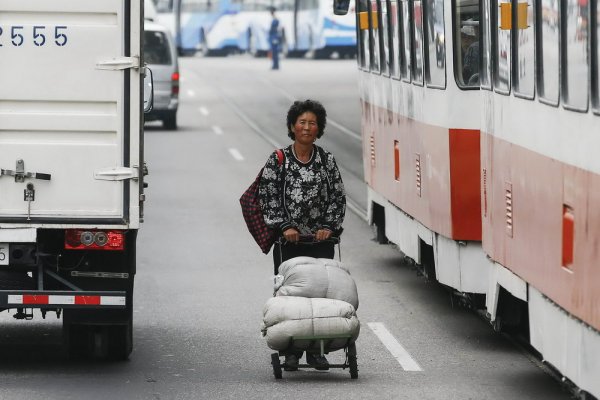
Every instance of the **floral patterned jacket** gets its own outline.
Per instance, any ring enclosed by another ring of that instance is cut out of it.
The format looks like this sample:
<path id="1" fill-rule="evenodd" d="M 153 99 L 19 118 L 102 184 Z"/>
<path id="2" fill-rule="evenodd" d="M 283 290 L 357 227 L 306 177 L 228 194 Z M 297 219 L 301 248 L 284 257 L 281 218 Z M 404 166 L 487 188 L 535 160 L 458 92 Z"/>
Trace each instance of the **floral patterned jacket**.
<path id="1" fill-rule="evenodd" d="M 315 146 L 310 160 L 306 164 L 300 161 L 295 157 L 291 145 L 283 150 L 284 160 L 280 166 L 276 152 L 269 157 L 263 171 L 259 187 L 259 195 L 261 207 L 266 224 L 282 232 L 291 227 L 295 228 L 303 235 L 315 234 L 318 229 L 325 228 L 331 230 L 338 236 L 341 232 L 345 214 L 346 202 L 345 190 L 340 173 L 332 154 Z"/>

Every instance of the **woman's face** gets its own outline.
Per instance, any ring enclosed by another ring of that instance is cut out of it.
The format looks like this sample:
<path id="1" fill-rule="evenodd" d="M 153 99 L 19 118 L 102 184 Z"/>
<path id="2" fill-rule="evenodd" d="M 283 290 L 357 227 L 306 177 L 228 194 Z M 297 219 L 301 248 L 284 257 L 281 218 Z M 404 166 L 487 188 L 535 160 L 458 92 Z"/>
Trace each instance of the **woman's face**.
<path id="1" fill-rule="evenodd" d="M 305 112 L 298 117 L 293 127 L 293 131 L 295 135 L 295 141 L 304 144 L 312 144 L 316 140 L 319 130 L 317 122 L 317 118 L 315 114 L 311 112 Z"/>

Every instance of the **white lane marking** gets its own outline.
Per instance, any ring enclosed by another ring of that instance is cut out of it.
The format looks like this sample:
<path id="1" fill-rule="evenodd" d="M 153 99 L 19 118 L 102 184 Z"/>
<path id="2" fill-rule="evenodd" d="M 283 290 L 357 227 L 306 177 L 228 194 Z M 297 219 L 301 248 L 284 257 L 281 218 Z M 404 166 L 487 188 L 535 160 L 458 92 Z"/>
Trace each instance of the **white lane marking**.
<path id="1" fill-rule="evenodd" d="M 239 161 L 243 161 L 244 159 L 244 158 L 238 150 L 234 148 L 230 148 L 229 151 L 229 152 L 235 160 Z"/>
<path id="2" fill-rule="evenodd" d="M 223 130 L 218 126 L 214 125 L 216 126 L 212 126 L 212 128 L 213 132 L 217 135 L 221 135 L 223 134 Z"/>
<path id="3" fill-rule="evenodd" d="M 202 106 L 198 108 L 198 111 L 204 116 L 208 116 L 209 114 L 209 112 L 207 108 L 203 106 Z"/>
<path id="4" fill-rule="evenodd" d="M 383 323 L 375 322 L 369 322 L 368 326 L 397 360 L 405 371 L 422 371 L 421 367 L 418 364 L 404 348 L 388 330 Z"/>
<path id="5" fill-rule="evenodd" d="M 195 97 L 195 95 L 196 95 L 194 90 L 188 89 L 187 92 L 188 96 L 191 97 Z"/>

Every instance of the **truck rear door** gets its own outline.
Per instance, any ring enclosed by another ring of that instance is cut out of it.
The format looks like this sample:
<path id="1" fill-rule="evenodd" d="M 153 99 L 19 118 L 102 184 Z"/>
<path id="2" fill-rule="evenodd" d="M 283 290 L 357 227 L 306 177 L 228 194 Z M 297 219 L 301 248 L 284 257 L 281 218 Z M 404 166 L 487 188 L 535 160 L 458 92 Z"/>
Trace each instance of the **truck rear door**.
<path id="1" fill-rule="evenodd" d="M 0 141 L 0 223 L 95 223 L 122 224 L 130 222 L 131 207 L 137 203 L 129 199 L 139 194 L 137 167 L 140 163 L 139 110 L 139 73 L 137 69 L 140 51 L 139 41 L 141 21 L 131 18 L 131 0 L 82 1 L 78 0 L 1 0 L 0 6 Z"/>

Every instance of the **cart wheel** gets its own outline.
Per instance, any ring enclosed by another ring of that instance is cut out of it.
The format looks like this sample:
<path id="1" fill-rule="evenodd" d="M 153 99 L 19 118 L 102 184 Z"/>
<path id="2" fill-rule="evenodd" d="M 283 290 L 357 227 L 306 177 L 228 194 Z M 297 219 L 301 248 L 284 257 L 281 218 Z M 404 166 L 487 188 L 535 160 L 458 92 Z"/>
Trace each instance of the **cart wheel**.
<path id="1" fill-rule="evenodd" d="M 282 377 L 282 370 L 280 361 L 278 353 L 272 353 L 271 356 L 272 361 L 271 362 L 273 369 L 273 373 L 275 378 L 277 379 L 281 379 Z"/>
<path id="2" fill-rule="evenodd" d="M 351 379 L 357 379 L 358 377 L 358 368 L 357 364 L 356 347 L 354 343 L 348 346 L 347 354 L 350 373 Z"/>

